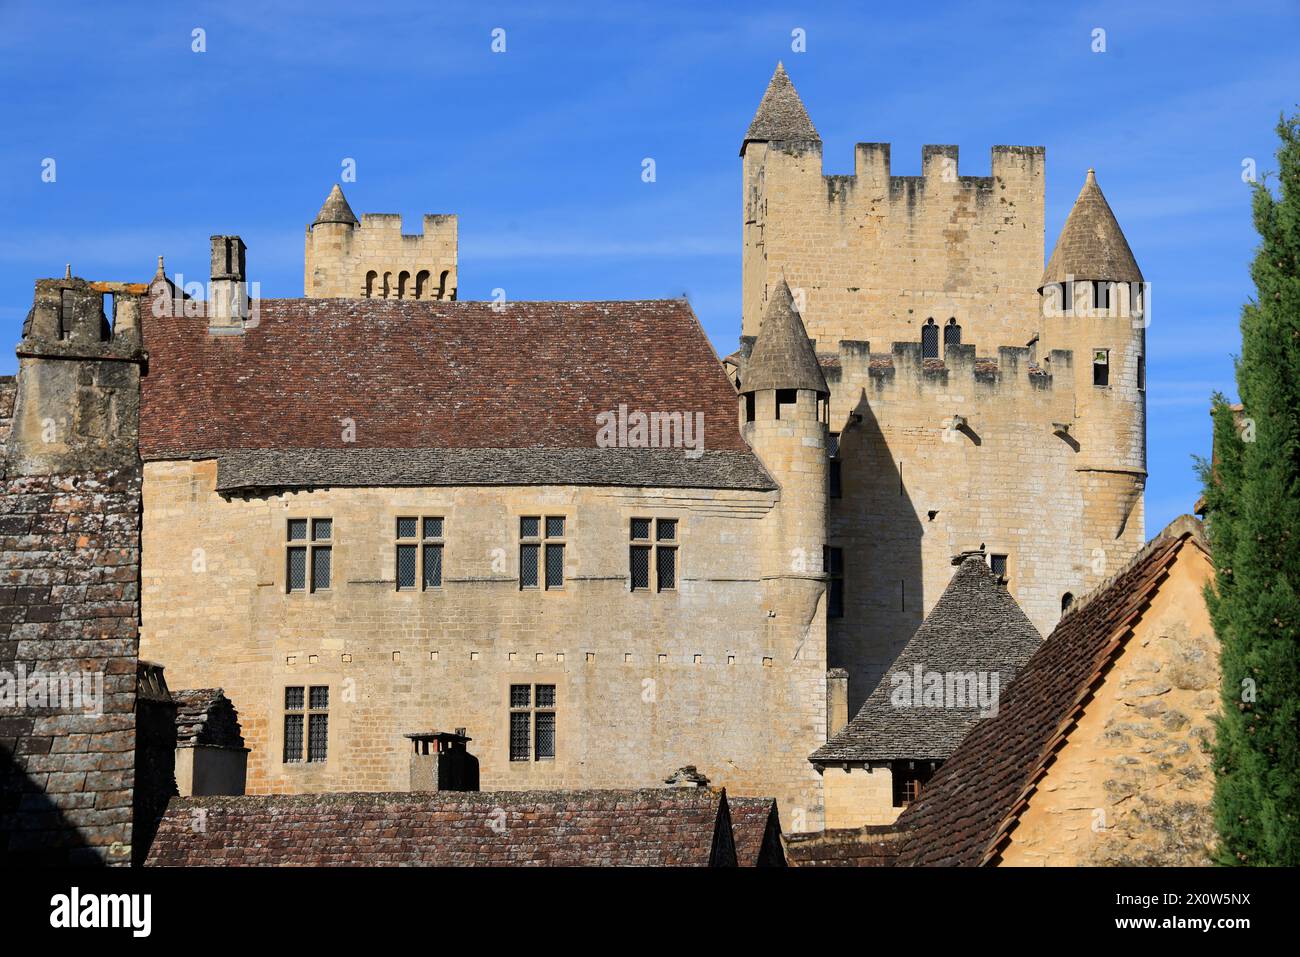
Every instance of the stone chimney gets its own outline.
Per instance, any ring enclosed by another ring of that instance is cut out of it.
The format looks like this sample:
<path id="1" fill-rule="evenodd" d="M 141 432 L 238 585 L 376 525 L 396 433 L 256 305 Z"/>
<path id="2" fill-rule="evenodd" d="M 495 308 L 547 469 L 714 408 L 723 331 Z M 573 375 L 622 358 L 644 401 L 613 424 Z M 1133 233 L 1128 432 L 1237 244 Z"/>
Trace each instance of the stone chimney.
<path id="1" fill-rule="evenodd" d="M 248 304 L 246 268 L 246 247 L 239 236 L 214 235 L 210 237 L 211 247 L 208 317 L 210 334 L 241 334 L 249 311 Z"/>
<path id="2" fill-rule="evenodd" d="M 832 668 L 827 671 L 827 740 L 840 732 L 849 723 L 849 710 L 848 697 L 849 675 L 844 668 Z"/>
<path id="3" fill-rule="evenodd" d="M 467 743 L 472 739 L 465 735 L 462 727 L 453 732 L 428 732 L 410 733 L 403 735 L 414 743 L 410 766 L 410 791 L 479 791 L 479 761 L 467 751 Z"/>

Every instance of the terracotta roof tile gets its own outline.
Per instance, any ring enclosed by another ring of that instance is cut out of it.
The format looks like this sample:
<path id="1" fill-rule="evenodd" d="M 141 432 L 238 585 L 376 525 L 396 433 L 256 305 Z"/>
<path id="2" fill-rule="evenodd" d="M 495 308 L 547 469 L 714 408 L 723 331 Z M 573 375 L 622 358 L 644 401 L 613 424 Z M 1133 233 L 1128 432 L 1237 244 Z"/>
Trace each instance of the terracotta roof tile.
<path id="1" fill-rule="evenodd" d="M 142 387 L 141 455 L 146 459 L 189 458 L 239 450 L 596 449 L 598 413 L 619 410 L 703 416 L 703 448 L 712 451 L 741 453 L 757 465 L 737 428 L 735 391 L 686 301 L 507 303 L 499 311 L 486 302 L 291 299 L 260 301 L 257 321 L 240 335 L 209 336 L 204 318 L 145 316 L 142 325 L 151 360 Z"/>
<path id="2" fill-rule="evenodd" d="M 722 792 L 710 788 L 690 789 L 659 788 L 638 790 L 580 791 L 357 793 L 184 798 L 171 799 L 146 862 L 153 866 L 542 866 L 703 866 L 736 863 L 734 842 L 724 820 Z M 194 811 L 204 811 L 204 829 L 193 829 Z"/>

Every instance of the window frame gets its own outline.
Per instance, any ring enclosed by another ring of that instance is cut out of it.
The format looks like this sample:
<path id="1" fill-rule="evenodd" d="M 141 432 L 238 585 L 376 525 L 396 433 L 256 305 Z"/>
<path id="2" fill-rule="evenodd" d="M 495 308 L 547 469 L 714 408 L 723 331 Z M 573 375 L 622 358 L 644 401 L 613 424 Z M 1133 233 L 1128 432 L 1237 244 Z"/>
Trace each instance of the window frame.
<path id="1" fill-rule="evenodd" d="M 518 590 L 546 592 L 565 590 L 564 564 L 570 530 L 567 514 L 539 513 L 535 514 L 522 514 L 518 516 L 519 546 L 519 563 Z M 524 565 L 523 557 L 525 548 L 537 548 L 536 581 L 531 584 L 525 584 L 523 575 Z M 560 577 L 558 584 L 552 584 L 548 574 L 548 555 L 552 549 L 558 549 L 560 556 Z M 524 536 L 523 522 L 527 520 L 535 520 L 538 524 L 536 535 Z M 563 530 L 557 535 L 549 534 L 549 523 L 555 520 L 563 522 Z"/>
<path id="2" fill-rule="evenodd" d="M 558 746 L 558 684 L 553 681 L 527 681 L 521 682 L 511 680 L 507 688 L 508 717 L 507 722 L 507 758 L 510 765 L 526 765 L 557 760 Z M 546 755 L 540 754 L 538 716 L 547 714 L 550 718 L 550 753 Z M 523 754 L 516 751 L 514 739 L 515 717 L 523 717 L 527 728 L 526 741 L 527 752 Z M 527 703 L 522 705 L 515 704 L 515 692 L 516 688 L 527 689 Z M 550 704 L 540 704 L 540 689 L 550 689 Z"/>
<path id="3" fill-rule="evenodd" d="M 681 523 L 679 517 L 647 516 L 632 516 L 628 522 L 629 555 L 628 590 L 632 593 L 650 593 L 675 592 L 679 590 L 678 585 L 681 569 L 679 555 L 681 543 Z M 647 552 L 646 585 L 638 587 L 633 576 L 633 555 L 638 549 Z M 661 572 L 660 551 L 672 553 L 672 585 L 664 586 Z M 635 538 L 635 524 L 638 520 L 648 523 L 647 536 L 643 538 Z M 666 524 L 671 526 L 672 538 L 661 538 L 660 529 Z"/>
<path id="4" fill-rule="evenodd" d="M 446 514 L 421 514 L 416 515 L 402 514 L 395 516 L 393 520 L 395 565 L 394 570 L 395 589 L 400 592 L 420 592 L 443 589 L 445 579 Z M 402 585 L 400 574 L 400 556 L 402 547 L 415 548 L 415 583 L 410 585 Z M 427 554 L 429 548 L 436 548 L 441 552 L 438 569 L 438 583 L 428 584 L 427 563 Z M 403 521 L 415 521 L 415 534 L 411 536 L 401 536 L 401 525 Z M 425 533 L 428 521 L 438 521 L 440 534 L 431 537 Z"/>
<path id="5" fill-rule="evenodd" d="M 841 438 L 843 433 L 835 432 L 828 432 L 827 444 L 828 462 L 828 484 L 827 491 L 828 499 L 843 499 L 842 477 Z"/>
<path id="6" fill-rule="evenodd" d="M 1110 358 L 1111 350 L 1107 348 L 1094 348 L 1092 352 L 1093 356 L 1092 362 L 1093 372 L 1093 386 L 1099 388 L 1108 388 L 1110 384 Z M 1099 373 L 1098 369 L 1105 370 Z"/>
<path id="7" fill-rule="evenodd" d="M 323 764 L 329 761 L 328 728 L 330 686 L 326 684 L 283 685 L 282 693 L 283 709 L 281 749 L 282 753 L 281 765 L 298 765 Z M 311 730 L 313 717 L 324 717 L 324 757 L 317 759 L 311 758 Z M 298 754 L 292 758 L 289 749 L 288 723 L 291 717 L 299 718 L 301 723 L 298 735 Z M 288 694 L 292 689 L 301 693 L 301 707 L 293 708 L 289 706 Z M 312 692 L 324 689 L 326 700 L 324 707 L 314 707 Z"/>
<path id="8" fill-rule="evenodd" d="M 285 594 L 314 594 L 318 592 L 330 592 L 333 588 L 333 575 L 332 554 L 337 541 L 334 535 L 334 519 L 329 516 L 295 516 L 285 517 Z M 292 586 L 292 557 L 295 552 L 302 552 L 304 562 L 302 587 L 296 588 Z M 322 551 L 329 554 L 328 584 L 320 585 L 316 571 L 316 554 Z M 316 537 L 317 525 L 322 522 L 328 522 L 330 534 L 323 538 Z M 294 522 L 304 522 L 304 535 L 300 538 L 292 538 Z"/>

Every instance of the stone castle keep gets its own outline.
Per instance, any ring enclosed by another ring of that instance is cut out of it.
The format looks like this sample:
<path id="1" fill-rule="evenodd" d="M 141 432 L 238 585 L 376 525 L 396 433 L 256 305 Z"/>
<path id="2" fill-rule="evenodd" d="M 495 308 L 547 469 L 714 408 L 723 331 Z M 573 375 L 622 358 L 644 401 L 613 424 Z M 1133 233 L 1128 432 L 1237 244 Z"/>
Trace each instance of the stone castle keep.
<path id="1" fill-rule="evenodd" d="M 743 257 L 740 348 L 720 361 L 686 301 L 482 303 L 458 300 L 457 217 L 425 216 L 423 235 L 403 235 L 399 216 L 355 215 L 337 185 L 306 232 L 303 298 L 247 300 L 250 252 L 237 236 L 212 236 L 212 284 L 205 301 L 190 300 L 160 270 L 147 285 L 42 279 L 23 339 L 8 451 L 10 477 L 96 469 L 139 497 L 138 584 L 114 599 L 140 605 L 139 656 L 162 665 L 173 689 L 220 689 L 239 715 L 250 795 L 408 790 L 413 739 L 469 740 L 482 790 L 648 788 L 689 764 L 736 797 L 777 797 L 788 830 L 894 820 L 924 774 L 897 749 L 876 761 L 832 746 L 953 582 L 967 604 L 987 599 L 1016 630 L 1017 668 L 1074 602 L 1122 570 L 1144 544 L 1146 286 L 1092 170 L 1044 268 L 1044 149 L 994 146 L 989 177 L 960 175 L 955 146 L 925 146 L 921 176 L 892 176 L 887 144 L 858 144 L 853 176 L 824 176 L 821 139 L 784 69 L 778 66 L 741 146 Z M 621 409 L 701 421 L 704 451 L 598 443 L 599 416 Z"/>

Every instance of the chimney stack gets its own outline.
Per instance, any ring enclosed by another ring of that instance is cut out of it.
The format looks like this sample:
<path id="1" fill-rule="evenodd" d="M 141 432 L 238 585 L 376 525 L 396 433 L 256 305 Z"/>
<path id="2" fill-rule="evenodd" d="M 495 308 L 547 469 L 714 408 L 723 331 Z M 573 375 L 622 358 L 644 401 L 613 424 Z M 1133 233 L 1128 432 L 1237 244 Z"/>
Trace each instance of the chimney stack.
<path id="1" fill-rule="evenodd" d="M 246 270 L 246 247 L 239 236 L 214 235 L 210 237 L 211 249 L 208 315 L 209 332 L 213 334 L 241 334 L 244 327 L 244 321 L 248 316 L 248 304 Z"/>

